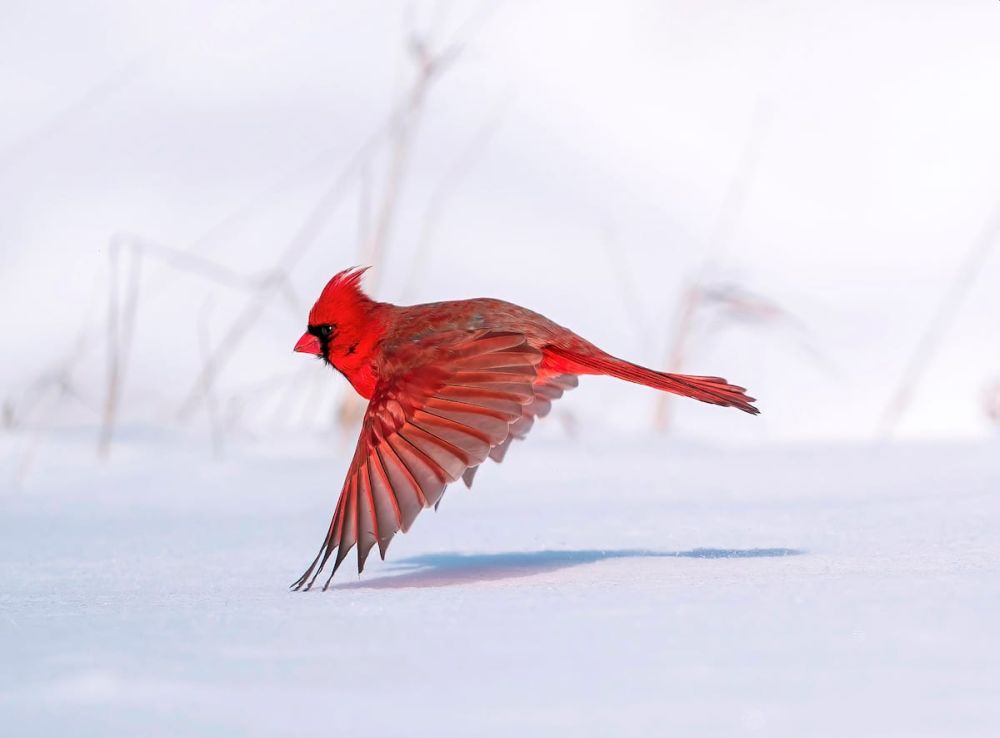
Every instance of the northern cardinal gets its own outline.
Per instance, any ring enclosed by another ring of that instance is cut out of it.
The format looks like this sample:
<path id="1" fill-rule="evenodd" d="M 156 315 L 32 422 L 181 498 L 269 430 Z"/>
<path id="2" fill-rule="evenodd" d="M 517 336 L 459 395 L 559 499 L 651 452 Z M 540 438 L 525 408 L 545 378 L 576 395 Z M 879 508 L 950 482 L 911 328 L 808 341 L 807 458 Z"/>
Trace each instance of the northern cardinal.
<path id="1" fill-rule="evenodd" d="M 488 457 L 499 463 L 513 440 L 524 438 L 536 417 L 544 416 L 564 391 L 577 386 L 577 375 L 606 375 L 753 414 L 760 413 L 743 389 L 716 377 L 661 373 L 617 358 L 536 312 L 501 300 L 485 298 L 405 306 L 374 301 L 361 290 L 360 281 L 365 269 L 355 268 L 340 272 L 329 281 L 308 316 L 308 327 L 293 350 L 318 356 L 343 374 L 361 396 L 369 400 L 357 447 L 325 538 L 316 559 L 292 587 L 309 589 L 334 551 L 338 552 L 325 589 L 354 544 L 358 545 L 358 573 L 376 542 L 383 560 L 389 542 L 398 530 L 407 531 L 420 511 L 438 503 L 447 485 L 461 477 L 470 487 L 475 470 Z"/>

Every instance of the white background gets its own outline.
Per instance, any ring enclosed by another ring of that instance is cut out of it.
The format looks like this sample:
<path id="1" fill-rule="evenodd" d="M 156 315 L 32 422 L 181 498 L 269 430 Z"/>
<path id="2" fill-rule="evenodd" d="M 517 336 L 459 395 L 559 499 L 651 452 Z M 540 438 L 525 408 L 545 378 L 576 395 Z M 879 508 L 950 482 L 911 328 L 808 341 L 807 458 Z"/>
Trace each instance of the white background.
<path id="1" fill-rule="evenodd" d="M 125 232 L 200 253 L 250 277 L 266 271 L 352 156 L 385 121 L 414 77 L 406 40 L 415 34 L 436 49 L 460 38 L 462 52 L 430 91 L 410 151 L 384 257 L 372 275 L 376 296 L 397 302 L 494 295 L 533 307 L 621 356 L 663 367 L 683 285 L 699 275 L 714 241 L 723 245 L 705 275 L 711 282 L 735 282 L 787 310 L 793 323 L 699 329 L 684 369 L 721 375 L 751 388 L 766 413 L 758 422 L 723 422 L 691 402 L 677 411 L 680 432 L 722 439 L 869 439 L 912 351 L 968 251 L 1000 201 L 999 5 L 988 2 L 839 2 L 389 4 L 376 12 L 363 3 L 22 3 L 6 1 L 0 31 L 0 305 L 6 320 L 0 381 L 6 401 L 20 403 L 33 385 L 71 355 L 77 400 L 64 399 L 45 422 L 95 422 L 103 390 L 109 238 Z M 216 347 L 249 297 L 144 261 L 135 337 L 128 365 L 123 418 L 160 425 L 171 423 L 199 368 L 199 315 Z M 276 301 L 238 330 L 246 334 L 218 381 L 223 396 L 278 376 L 308 377 L 331 396 L 340 386 L 290 352 L 312 300 L 332 273 L 361 260 L 359 203 L 365 191 L 376 208 L 385 185 L 388 144 L 383 140 L 367 160 L 367 188 L 359 175 L 290 275 L 297 302 Z M 970 437 L 992 433 L 981 398 L 1000 373 L 1000 257 L 992 250 L 897 428 L 899 436 Z M 574 401 L 576 413 L 619 429 L 648 428 L 655 400 L 651 392 L 592 380 Z M 249 411 L 245 425 L 275 429 Z M 81 330 L 91 337 L 79 354 L 74 343 Z M 282 400 L 254 394 L 243 405 Z M 735 207 L 723 205 L 736 182 Z"/>

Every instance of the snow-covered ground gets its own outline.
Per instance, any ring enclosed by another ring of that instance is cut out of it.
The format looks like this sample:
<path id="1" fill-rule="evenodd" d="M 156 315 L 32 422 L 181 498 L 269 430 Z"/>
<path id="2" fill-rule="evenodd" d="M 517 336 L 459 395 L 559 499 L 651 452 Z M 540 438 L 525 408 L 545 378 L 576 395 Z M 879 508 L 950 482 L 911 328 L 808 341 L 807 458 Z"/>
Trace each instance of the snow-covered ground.
<path id="1" fill-rule="evenodd" d="M 287 589 L 317 548 L 343 476 L 349 444 L 303 440 L 233 447 L 221 463 L 183 441 L 132 434 L 103 468 L 91 460 L 92 439 L 67 434 L 41 447 L 24 486 L 0 488 L 0 725 L 3 736 L 330 736 L 694 735 L 843 736 L 995 736 L 1000 730 L 1000 451 L 996 445 L 786 446 L 723 448 L 664 440 L 604 440 L 596 429 L 573 441 L 554 437 L 550 428 L 513 449 L 505 464 L 482 470 L 472 491 L 453 486 L 437 513 L 425 512 L 409 534 L 395 538 L 385 563 L 373 558 L 360 581 L 346 564 L 331 591 L 296 594 Z M 24 450 L 23 439 L 7 437 L 2 451 L 14 463 Z"/>

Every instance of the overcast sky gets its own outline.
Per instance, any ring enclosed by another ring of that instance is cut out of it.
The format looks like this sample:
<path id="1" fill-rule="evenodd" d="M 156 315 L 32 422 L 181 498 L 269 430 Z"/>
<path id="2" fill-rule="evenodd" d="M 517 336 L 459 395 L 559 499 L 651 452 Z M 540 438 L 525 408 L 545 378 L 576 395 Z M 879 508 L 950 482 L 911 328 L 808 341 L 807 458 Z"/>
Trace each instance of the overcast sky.
<path id="1" fill-rule="evenodd" d="M 683 370 L 723 375 L 752 389 L 766 413 L 757 420 L 689 403 L 676 405 L 676 429 L 691 436 L 735 441 L 870 438 L 912 351 L 973 243 L 1000 201 L 1000 4 L 983 0 L 860 2 L 383 3 L 367 3 L 1 2 L 0 25 L 0 308 L 6 316 L 0 398 L 18 399 L 87 337 L 72 374 L 81 395 L 53 414 L 87 420 L 100 402 L 109 238 L 124 231 L 181 249 L 201 240 L 198 252 L 246 276 L 269 270 L 322 196 L 387 119 L 414 76 L 405 40 L 411 28 L 434 49 L 458 39 L 462 49 L 431 89 L 412 140 L 384 260 L 371 278 L 378 298 L 413 302 L 488 295 L 521 302 L 576 330 L 613 353 L 662 368 L 685 284 L 699 278 L 762 296 L 790 317 L 750 326 L 705 313 L 697 323 Z M 245 325 L 219 383 L 222 394 L 291 375 L 297 384 L 283 396 L 246 395 L 246 404 L 296 402 L 302 409 L 343 389 L 341 380 L 291 350 L 312 300 L 331 273 L 360 261 L 359 228 L 366 201 L 376 213 L 385 185 L 389 146 L 381 138 L 291 274 L 294 297 L 276 299 Z M 142 265 L 139 309 L 125 402 L 127 416 L 146 423 L 172 420 L 203 359 L 197 324 L 215 346 L 248 300 L 244 293 L 171 272 L 151 258 Z M 983 411 L 982 394 L 1000 379 L 1000 246 L 988 258 L 898 427 L 899 436 L 984 436 L 994 433 Z M 581 421 L 625 431 L 650 427 L 656 397 L 649 391 L 594 378 L 563 401 Z"/>

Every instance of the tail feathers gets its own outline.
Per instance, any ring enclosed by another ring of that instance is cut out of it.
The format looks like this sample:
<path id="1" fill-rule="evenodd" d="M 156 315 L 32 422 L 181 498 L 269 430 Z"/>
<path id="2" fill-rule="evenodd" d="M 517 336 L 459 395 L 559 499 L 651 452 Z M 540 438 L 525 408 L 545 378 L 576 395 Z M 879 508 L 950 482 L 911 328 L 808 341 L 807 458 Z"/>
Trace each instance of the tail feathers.
<path id="1" fill-rule="evenodd" d="M 744 412 L 755 415 L 760 414 L 760 410 L 752 404 L 756 399 L 748 396 L 745 388 L 728 383 L 725 379 L 719 377 L 676 374 L 652 372 L 658 379 L 657 383 L 638 380 L 642 384 L 699 400 L 708 403 L 728 407 L 734 407 Z"/>
<path id="2" fill-rule="evenodd" d="M 559 351 L 565 358 L 594 373 L 604 374 L 653 388 L 696 399 L 703 402 L 726 407 L 734 407 L 746 413 L 757 415 L 761 411 L 752 404 L 756 398 L 747 396 L 745 388 L 728 383 L 724 378 L 709 376 L 698 376 L 658 372 L 608 355 L 600 356 L 591 356 Z"/>

